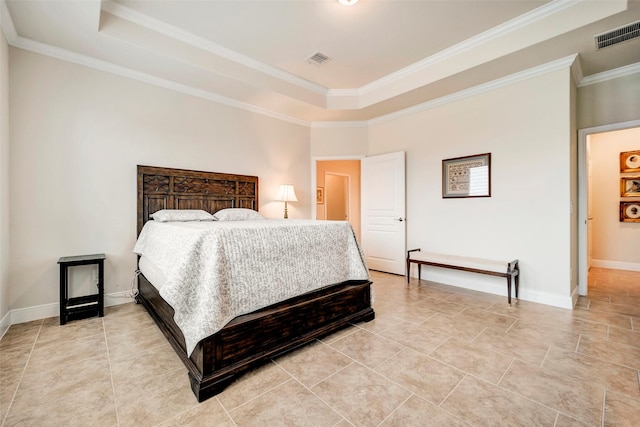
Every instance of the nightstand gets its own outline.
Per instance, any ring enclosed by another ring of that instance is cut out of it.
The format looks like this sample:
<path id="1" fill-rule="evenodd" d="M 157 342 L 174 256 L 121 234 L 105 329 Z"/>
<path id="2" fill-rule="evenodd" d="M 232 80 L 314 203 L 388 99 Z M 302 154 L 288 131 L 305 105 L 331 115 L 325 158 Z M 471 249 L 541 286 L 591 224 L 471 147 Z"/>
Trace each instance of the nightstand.
<path id="1" fill-rule="evenodd" d="M 102 318 L 104 314 L 104 261 L 106 258 L 105 254 L 93 254 L 87 255 L 63 257 L 59 258 L 58 263 L 60 266 L 60 324 L 63 325 L 69 320 L 74 320 L 97 315 Z M 68 285 L 68 267 L 97 264 L 98 266 L 98 280 L 97 287 L 98 293 L 79 297 L 69 298 Z"/>

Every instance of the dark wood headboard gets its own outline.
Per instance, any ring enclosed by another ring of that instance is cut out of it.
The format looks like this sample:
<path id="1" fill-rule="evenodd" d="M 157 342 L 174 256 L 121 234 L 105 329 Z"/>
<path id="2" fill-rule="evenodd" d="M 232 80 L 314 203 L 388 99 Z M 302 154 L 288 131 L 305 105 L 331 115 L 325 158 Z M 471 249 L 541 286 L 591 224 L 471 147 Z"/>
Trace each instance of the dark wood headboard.
<path id="1" fill-rule="evenodd" d="M 139 235 L 143 226 L 153 213 L 161 209 L 201 209 L 211 213 L 227 208 L 246 208 L 258 210 L 258 176 L 251 176 L 177 169 L 137 165 L 137 234 Z"/>

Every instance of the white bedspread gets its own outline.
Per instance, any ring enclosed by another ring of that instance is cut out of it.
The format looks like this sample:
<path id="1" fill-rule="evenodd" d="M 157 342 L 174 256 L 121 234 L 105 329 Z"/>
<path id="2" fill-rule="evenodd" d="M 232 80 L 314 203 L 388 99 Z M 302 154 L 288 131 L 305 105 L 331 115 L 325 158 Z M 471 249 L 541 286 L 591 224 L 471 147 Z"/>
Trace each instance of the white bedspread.
<path id="1" fill-rule="evenodd" d="M 147 258 L 162 269 L 167 281 L 159 290 L 160 294 L 175 310 L 174 320 L 182 331 L 186 341 L 187 355 L 191 353 L 200 340 L 216 332 L 236 317 L 321 287 L 349 280 L 369 279 L 368 270 L 361 250 L 350 224 L 344 221 L 270 220 L 250 221 L 168 222 L 147 221 L 134 247 L 134 252 Z"/>

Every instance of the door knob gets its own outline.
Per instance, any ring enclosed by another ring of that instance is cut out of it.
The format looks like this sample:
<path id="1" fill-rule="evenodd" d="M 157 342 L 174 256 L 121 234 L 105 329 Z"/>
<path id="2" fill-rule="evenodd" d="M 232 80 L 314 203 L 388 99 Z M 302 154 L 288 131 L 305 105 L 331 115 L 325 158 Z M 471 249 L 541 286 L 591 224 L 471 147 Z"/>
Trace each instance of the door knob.
<path id="1" fill-rule="evenodd" d="M 395 218 L 396 221 L 402 222 L 405 220 L 401 217 L 399 218 Z"/>

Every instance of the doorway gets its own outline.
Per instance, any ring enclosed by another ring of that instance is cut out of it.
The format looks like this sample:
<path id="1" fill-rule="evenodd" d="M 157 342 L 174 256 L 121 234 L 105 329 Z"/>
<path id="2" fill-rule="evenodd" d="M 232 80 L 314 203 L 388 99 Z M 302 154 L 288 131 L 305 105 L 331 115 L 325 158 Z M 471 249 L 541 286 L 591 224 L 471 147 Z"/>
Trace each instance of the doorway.
<path id="1" fill-rule="evenodd" d="M 349 202 L 350 198 L 349 183 L 350 180 L 348 175 L 331 172 L 325 172 L 325 216 L 326 220 L 330 220 L 349 221 Z"/>
<path id="2" fill-rule="evenodd" d="M 335 219 L 346 220 L 350 222 L 356 235 L 360 240 L 361 216 L 361 156 L 357 157 L 345 157 L 341 158 L 331 157 L 324 158 L 320 157 L 312 159 L 312 184 L 316 195 L 315 204 L 315 218 L 319 220 L 328 220 Z"/>
<path id="3" fill-rule="evenodd" d="M 640 120 L 579 130 L 578 139 L 578 236 L 578 291 L 580 295 L 587 295 L 590 281 L 589 272 L 591 267 L 618 270 L 640 271 L 640 260 L 633 249 L 640 234 L 640 227 L 633 223 L 620 222 L 619 217 L 619 202 L 627 199 L 621 196 L 619 189 L 621 176 L 628 175 L 618 168 L 620 152 L 637 150 L 640 133 Z"/>

